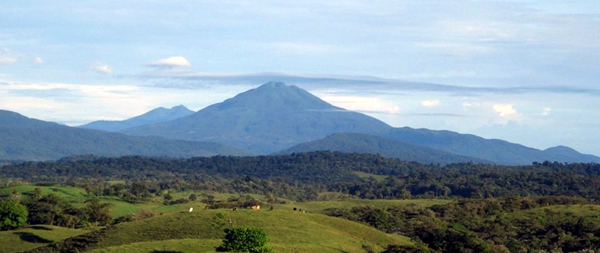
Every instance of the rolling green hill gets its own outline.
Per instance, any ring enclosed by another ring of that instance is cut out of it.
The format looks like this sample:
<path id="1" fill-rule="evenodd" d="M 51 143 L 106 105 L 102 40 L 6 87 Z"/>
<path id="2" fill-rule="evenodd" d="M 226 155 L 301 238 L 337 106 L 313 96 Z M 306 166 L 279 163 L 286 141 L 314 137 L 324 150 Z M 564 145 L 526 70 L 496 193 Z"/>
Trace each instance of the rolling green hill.
<path id="1" fill-rule="evenodd" d="M 76 236 L 90 232 L 90 230 L 78 229 L 72 229 L 54 226 L 42 225 L 37 225 L 35 226 L 31 226 L 17 230 L 0 231 L 0 253 L 20 252 L 40 247 L 51 243 L 60 241 L 67 238 Z"/>
<path id="2" fill-rule="evenodd" d="M 216 227 L 212 221 L 217 213 L 226 213 L 226 220 L 231 220 L 233 225 L 250 225 L 264 229 L 271 239 L 270 245 L 278 252 L 364 252 L 364 247 L 369 247 L 377 251 L 381 251 L 388 245 L 412 245 L 411 239 L 402 236 L 387 234 L 370 227 L 361 224 L 338 218 L 330 217 L 320 214 L 306 213 L 283 210 L 268 211 L 264 210 L 240 210 L 236 211 L 226 210 L 199 210 L 191 213 L 185 212 L 174 213 L 153 218 L 120 224 L 109 228 L 104 231 L 104 237 L 87 249 L 93 252 L 150 252 L 154 250 L 181 250 L 181 247 L 198 247 L 193 252 L 214 252 L 214 247 L 219 246 L 219 241 L 223 236 L 223 227 Z M 52 252 L 50 248 L 40 248 L 32 252 Z M 139 248 L 148 248 L 148 251 L 139 251 Z M 186 246 L 181 244 L 187 244 L 192 246 Z"/>

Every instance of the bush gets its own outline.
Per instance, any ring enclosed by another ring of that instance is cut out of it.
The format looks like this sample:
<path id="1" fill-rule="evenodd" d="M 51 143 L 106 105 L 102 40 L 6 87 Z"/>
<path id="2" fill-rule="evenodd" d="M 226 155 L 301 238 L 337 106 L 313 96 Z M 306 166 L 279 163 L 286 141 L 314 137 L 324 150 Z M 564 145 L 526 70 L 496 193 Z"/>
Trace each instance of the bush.
<path id="1" fill-rule="evenodd" d="M 155 217 L 157 214 L 154 212 L 150 210 L 144 209 L 140 209 L 132 216 L 133 220 L 140 220 Z"/>
<path id="2" fill-rule="evenodd" d="M 225 233 L 225 239 L 223 239 L 223 244 L 217 248 L 217 251 L 249 252 L 254 253 L 270 253 L 275 251 L 271 247 L 267 246 L 269 239 L 265 232 L 262 229 L 254 227 L 243 226 L 241 227 L 226 228 L 224 231 Z"/>
<path id="3" fill-rule="evenodd" d="M 24 225 L 27 220 L 28 212 L 26 207 L 15 200 L 4 200 L 0 202 L 0 230 L 6 230 L 20 227 Z"/>

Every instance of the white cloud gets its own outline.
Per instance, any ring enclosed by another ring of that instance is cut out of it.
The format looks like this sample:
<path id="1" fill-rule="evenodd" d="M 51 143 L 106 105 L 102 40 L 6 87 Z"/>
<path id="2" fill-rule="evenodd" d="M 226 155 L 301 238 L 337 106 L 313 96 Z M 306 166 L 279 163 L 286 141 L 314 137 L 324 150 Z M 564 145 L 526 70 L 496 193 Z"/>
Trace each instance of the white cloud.
<path id="1" fill-rule="evenodd" d="M 11 51 L 5 48 L 0 48 L 0 65 L 9 65 L 14 64 L 18 62 L 18 59 L 16 55 Z"/>
<path id="2" fill-rule="evenodd" d="M 91 70 L 104 74 L 111 74 L 113 73 L 113 69 L 110 65 L 98 62 L 96 63 L 90 67 Z"/>
<path id="3" fill-rule="evenodd" d="M 336 106 L 349 110 L 355 111 L 366 112 L 383 113 L 394 114 L 398 113 L 401 109 L 399 106 L 389 103 L 379 98 L 375 97 L 348 96 L 325 96 L 320 98 Z"/>
<path id="4" fill-rule="evenodd" d="M 508 116 L 515 115 L 516 113 L 516 111 L 511 104 L 495 104 L 494 106 L 493 104 L 493 109 L 503 118 Z"/>
<path id="5" fill-rule="evenodd" d="M 139 96 L 139 87 L 128 85 L 95 85 L 60 83 L 31 83 L 0 80 L 0 98 L 0 108 L 17 112 L 30 117 L 75 125 L 79 125 L 97 119 L 113 119 L 130 117 L 133 112 L 138 113 L 147 111 L 149 102 L 144 96 Z M 128 110 L 123 110 L 124 106 Z"/>
<path id="6" fill-rule="evenodd" d="M 155 67 L 163 68 L 182 67 L 191 67 L 191 63 L 185 58 L 181 56 L 173 56 L 175 57 L 171 57 L 163 59 L 156 60 L 147 64 L 148 66 Z"/>
<path id="7" fill-rule="evenodd" d="M 34 58 L 33 61 L 34 64 L 43 64 L 44 62 L 44 60 L 40 57 L 38 56 Z"/>
<path id="8" fill-rule="evenodd" d="M 552 109 L 548 107 L 547 107 L 543 109 L 542 115 L 547 116 L 550 114 Z"/>
<path id="9" fill-rule="evenodd" d="M 421 104 L 424 107 L 435 107 L 439 105 L 440 103 L 440 101 L 438 100 L 424 100 L 426 101 L 422 101 Z"/>

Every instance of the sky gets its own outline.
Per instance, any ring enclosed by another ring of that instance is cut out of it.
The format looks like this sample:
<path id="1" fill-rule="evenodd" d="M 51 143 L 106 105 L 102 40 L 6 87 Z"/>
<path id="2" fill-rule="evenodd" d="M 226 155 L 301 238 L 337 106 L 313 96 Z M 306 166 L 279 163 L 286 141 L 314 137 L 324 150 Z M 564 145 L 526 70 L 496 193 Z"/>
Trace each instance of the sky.
<path id="1" fill-rule="evenodd" d="M 371 115 L 393 126 L 448 130 L 506 140 L 541 149 L 564 144 L 584 153 L 600 155 L 600 86 L 600 0 L 556 0 L 490 1 L 477 0 L 385 1 L 226 1 L 143 0 L 95 1 L 20 0 L 0 2 L 0 109 L 14 111 L 29 117 L 76 126 L 95 120 L 119 120 L 138 115 L 157 107 L 170 107 L 182 104 L 193 110 L 198 110 L 270 81 L 282 81 L 302 88 L 337 106 Z"/>

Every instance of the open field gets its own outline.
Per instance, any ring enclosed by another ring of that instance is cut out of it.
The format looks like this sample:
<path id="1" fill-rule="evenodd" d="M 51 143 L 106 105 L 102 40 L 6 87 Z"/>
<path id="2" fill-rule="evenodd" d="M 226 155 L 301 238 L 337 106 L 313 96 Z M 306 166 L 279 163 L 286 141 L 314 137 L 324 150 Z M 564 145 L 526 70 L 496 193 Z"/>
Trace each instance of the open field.
<path id="1" fill-rule="evenodd" d="M 54 226 L 41 225 L 38 225 L 16 230 L 0 231 L 0 253 L 17 252 L 28 250 L 43 246 L 49 243 L 60 241 L 67 238 L 80 235 L 91 231 L 90 230 L 78 229 L 72 229 Z"/>
<path id="2" fill-rule="evenodd" d="M 249 210 L 232 211 L 228 210 L 203 210 L 190 213 L 174 213 L 144 220 L 121 224 L 112 229 L 101 242 L 93 248 L 98 249 L 121 249 L 136 248 L 121 246 L 136 243 L 176 239 L 217 240 L 223 237 L 222 227 L 216 227 L 212 221 L 217 213 L 226 213 L 226 225 L 230 220 L 233 225 L 249 225 L 263 228 L 270 237 L 272 246 L 278 252 L 358 252 L 363 251 L 363 244 L 380 251 L 389 244 L 411 245 L 410 239 L 402 236 L 387 234 L 367 226 L 342 219 L 330 217 L 323 215 L 280 210 L 271 211 L 261 210 L 257 211 Z M 208 241 L 187 241 L 192 244 L 206 244 Z M 174 247 L 159 250 L 178 250 Z M 209 241 L 210 245 L 215 245 L 213 241 Z M 98 252 L 113 252 L 111 251 L 94 251 Z M 138 251 L 122 251 L 126 252 L 140 252 Z"/>
<path id="3" fill-rule="evenodd" d="M 346 200 L 319 201 L 303 202 L 296 202 L 285 204 L 274 205 L 276 209 L 282 208 L 291 210 L 294 208 L 299 208 L 308 212 L 315 213 L 322 213 L 324 209 L 333 208 L 350 208 L 360 206 L 370 206 L 380 208 L 391 207 L 395 206 L 416 205 L 424 207 L 429 207 L 435 205 L 440 205 L 450 203 L 452 200 L 436 199 L 418 199 L 396 200 L 376 200 L 354 199 L 350 199 Z"/>
<path id="4" fill-rule="evenodd" d="M 130 244 L 126 245 L 110 247 L 88 251 L 89 253 L 137 253 L 160 252 L 201 252 L 210 253 L 217 252 L 215 249 L 221 244 L 221 240 L 217 239 L 170 239 L 172 240 L 167 240 L 144 242 Z"/>
<path id="5" fill-rule="evenodd" d="M 103 202 L 112 204 L 111 210 L 114 218 L 135 213 L 140 210 L 144 209 L 159 213 L 169 213 L 181 211 L 185 211 L 192 207 L 197 210 L 203 209 L 206 205 L 200 201 L 202 193 L 215 196 L 215 200 L 225 201 L 231 197 L 239 197 L 240 194 L 221 193 L 213 192 L 198 192 L 186 191 L 169 193 L 174 199 L 183 198 L 187 199 L 192 192 L 198 196 L 198 200 L 184 204 L 170 205 L 163 205 L 163 197 L 155 197 L 143 203 L 130 203 L 123 201 L 116 197 L 96 197 Z M 436 199 L 418 199 L 396 200 L 376 200 L 354 199 L 324 201 L 296 202 L 280 198 L 278 199 L 286 204 L 274 204 L 275 209 L 292 210 L 294 207 L 314 213 L 321 213 L 324 209 L 331 208 L 351 208 L 357 206 L 389 207 L 401 205 L 419 205 L 425 207 L 449 203 L 452 200 Z M 89 198 L 86 192 L 82 188 L 26 185 L 12 187 L 0 188 L 0 197 L 10 195 L 14 189 L 24 196 L 28 196 L 32 194 L 36 188 L 40 188 L 43 196 L 52 193 L 64 198 L 76 206 L 81 206 L 85 199 Z M 265 202 L 263 195 L 253 194 L 247 194 L 260 201 Z M 264 203 L 262 208 L 266 208 L 270 205 Z"/>
<path id="6" fill-rule="evenodd" d="M 15 191 L 22 195 L 26 196 L 30 196 L 34 192 L 36 188 L 40 189 L 42 195 L 53 194 L 66 199 L 66 200 L 74 202 L 81 202 L 88 196 L 85 190 L 81 188 L 68 187 L 62 186 L 47 186 L 25 185 L 21 185 L 17 186 L 0 188 L 0 197 L 5 197 L 10 195 L 14 191 Z"/>
<path id="7" fill-rule="evenodd" d="M 534 219 L 540 219 L 540 217 L 544 217 L 546 213 L 550 212 L 555 213 L 569 217 L 585 217 L 590 219 L 596 224 L 600 224 L 600 205 L 586 204 L 578 204 L 576 205 L 553 205 L 545 207 L 537 208 L 529 210 L 519 211 L 514 213 L 514 217 L 526 217 Z"/>

